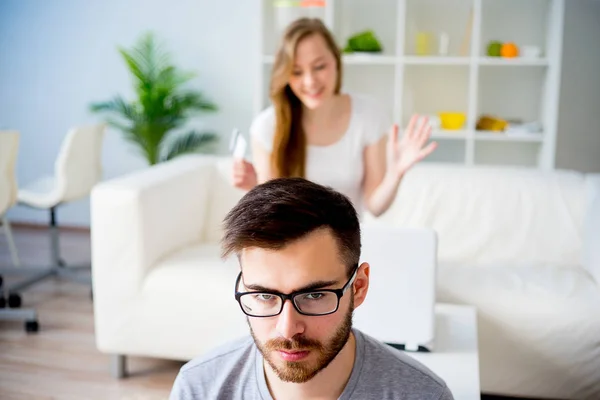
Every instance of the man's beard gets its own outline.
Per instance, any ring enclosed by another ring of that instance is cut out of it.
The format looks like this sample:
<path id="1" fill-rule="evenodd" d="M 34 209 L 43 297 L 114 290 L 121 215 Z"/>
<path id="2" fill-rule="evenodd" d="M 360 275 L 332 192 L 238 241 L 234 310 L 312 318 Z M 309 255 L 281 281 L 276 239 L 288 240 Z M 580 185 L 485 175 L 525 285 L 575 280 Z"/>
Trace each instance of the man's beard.
<path id="1" fill-rule="evenodd" d="M 332 338 L 328 343 L 324 344 L 317 340 L 311 339 L 301 336 L 296 336 L 290 340 L 281 338 L 269 340 L 265 343 L 261 343 L 255 336 L 251 326 L 250 330 L 256 345 L 263 356 L 280 380 L 285 382 L 302 383 L 309 381 L 332 362 L 347 342 L 351 333 L 353 309 L 353 299 L 351 295 L 350 306 L 342 324 L 336 331 Z M 317 359 L 315 364 L 309 365 L 307 361 L 283 361 L 283 366 L 278 367 L 273 359 L 273 353 L 279 350 L 309 350 L 313 353 L 317 354 Z M 316 316 L 313 318 L 320 318 Z"/>

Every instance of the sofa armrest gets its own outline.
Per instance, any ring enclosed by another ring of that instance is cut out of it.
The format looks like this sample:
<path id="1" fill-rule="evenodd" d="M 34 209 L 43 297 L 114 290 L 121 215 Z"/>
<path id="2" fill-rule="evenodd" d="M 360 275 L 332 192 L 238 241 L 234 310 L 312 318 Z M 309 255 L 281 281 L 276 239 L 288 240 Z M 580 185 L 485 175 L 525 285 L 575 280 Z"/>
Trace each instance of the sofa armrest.
<path id="1" fill-rule="evenodd" d="M 123 318 L 127 313 L 123 313 L 137 295 L 147 273 L 158 260 L 172 252 L 190 243 L 202 241 L 203 227 L 206 217 L 209 192 L 217 158 L 208 156 L 185 156 L 110 180 L 102 182 L 94 187 L 91 194 L 91 221 L 92 271 L 96 328 L 102 330 L 105 326 L 103 322 L 119 323 L 117 313 Z"/>
<path id="2" fill-rule="evenodd" d="M 586 214 L 584 222 L 584 232 L 583 255 L 582 264 L 586 269 L 594 278 L 599 286 L 600 284 L 600 174 L 588 174 L 586 177 L 586 197 L 587 201 L 586 208 Z"/>

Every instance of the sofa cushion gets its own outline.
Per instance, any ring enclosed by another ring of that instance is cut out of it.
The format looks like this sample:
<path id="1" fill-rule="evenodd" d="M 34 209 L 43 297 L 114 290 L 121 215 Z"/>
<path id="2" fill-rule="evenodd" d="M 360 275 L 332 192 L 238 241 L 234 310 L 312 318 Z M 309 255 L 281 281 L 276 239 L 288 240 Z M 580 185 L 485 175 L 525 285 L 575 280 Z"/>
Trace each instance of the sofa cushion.
<path id="1" fill-rule="evenodd" d="M 249 333 L 245 317 L 234 297 L 235 280 L 240 269 L 234 256 L 225 261 L 219 257 L 220 247 L 215 244 L 198 244 L 177 251 L 157 262 L 147 275 L 140 292 L 134 301 L 128 305 L 126 315 L 117 334 L 113 335 L 111 346 L 116 349 L 123 348 L 129 354 L 142 354 L 160 357 L 188 360 L 207 351 L 217 344 L 229 341 Z"/>
<path id="2" fill-rule="evenodd" d="M 231 257 L 227 260 L 221 260 L 220 255 L 220 248 L 218 244 L 208 243 L 198 243 L 177 251 L 159 261 L 148 274 L 144 282 L 143 292 L 172 293 L 175 287 L 180 291 L 195 296 L 200 290 L 209 292 L 222 298 L 222 293 L 226 293 L 229 301 L 233 298 L 235 280 L 240 269 L 235 257 Z"/>
<path id="3" fill-rule="evenodd" d="M 578 399 L 600 394 L 600 288 L 587 271 L 580 267 L 572 268 L 552 266 L 508 265 L 476 267 L 441 265 L 438 274 L 438 301 L 474 305 L 478 310 L 479 343 L 482 387 L 487 391 L 508 394 L 527 393 L 532 396 L 543 397 L 543 393 L 555 393 L 557 398 L 566 398 L 576 392 Z"/>

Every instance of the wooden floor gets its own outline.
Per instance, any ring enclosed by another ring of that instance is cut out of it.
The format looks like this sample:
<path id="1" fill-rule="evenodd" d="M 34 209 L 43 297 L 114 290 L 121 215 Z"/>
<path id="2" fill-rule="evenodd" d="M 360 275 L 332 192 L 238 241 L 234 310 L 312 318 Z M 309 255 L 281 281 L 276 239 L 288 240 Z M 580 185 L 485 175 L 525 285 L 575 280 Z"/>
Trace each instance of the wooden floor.
<path id="1" fill-rule="evenodd" d="M 39 315 L 40 331 L 36 334 L 26 334 L 21 322 L 0 321 L 0 399 L 107 399 L 148 400 L 168 398 L 172 383 L 182 363 L 178 362 L 130 357 L 127 364 L 132 376 L 122 380 L 113 379 L 109 373 L 109 358 L 95 349 L 93 313 L 89 286 L 52 279 L 23 292 L 23 307 L 35 307 Z M 45 230 L 14 228 L 14 234 L 20 257 L 23 265 L 42 265 L 49 257 L 49 245 Z M 68 231 L 62 234 L 61 250 L 67 263 L 82 263 L 90 260 L 89 233 Z M 0 235 L 0 268 L 10 266 L 11 261 L 4 235 Z M 13 277 L 5 277 L 9 284 Z"/>
<path id="2" fill-rule="evenodd" d="M 93 312 L 89 286 L 57 280 L 52 280 L 40 284 L 23 293 L 23 307 L 35 307 L 39 314 L 40 330 L 37 334 L 26 334 L 20 322 L 0 322 L 0 399 L 106 399 L 139 400 L 167 399 L 174 379 L 182 363 L 171 361 L 142 358 L 128 358 L 130 376 L 122 380 L 113 379 L 109 373 L 109 358 L 95 349 L 94 337 Z M 23 265 L 42 265 L 50 256 L 47 231 L 22 227 L 13 229 L 17 247 Z M 90 261 L 90 246 L 89 231 L 70 231 L 61 232 L 61 251 L 67 263 L 79 264 Z M 12 265 L 4 235 L 0 235 L 0 268 Z M 482 396 L 484 400 L 505 399 L 500 397 Z M 9 284 L 12 277 L 5 277 Z"/>

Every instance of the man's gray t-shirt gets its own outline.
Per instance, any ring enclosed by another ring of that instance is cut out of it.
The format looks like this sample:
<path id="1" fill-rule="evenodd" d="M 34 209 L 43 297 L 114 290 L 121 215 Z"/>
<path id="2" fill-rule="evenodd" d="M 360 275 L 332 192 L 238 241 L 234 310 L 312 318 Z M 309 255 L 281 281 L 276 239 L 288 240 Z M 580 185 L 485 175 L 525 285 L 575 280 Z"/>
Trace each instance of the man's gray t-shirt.
<path id="1" fill-rule="evenodd" d="M 350 378 L 339 400 L 355 399 L 404 400 L 449 400 L 454 398 L 444 381 L 424 366 L 402 352 L 380 342 L 356 329 L 352 329 L 356 339 L 356 357 Z M 233 400 L 243 399 L 271 400 L 264 373 L 262 356 L 250 335 L 213 351 L 189 362 L 182 367 L 175 381 L 171 394 L 170 400 L 214 399 Z"/>

